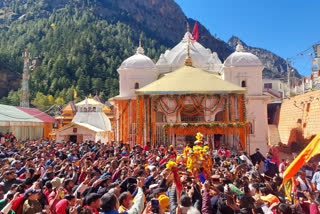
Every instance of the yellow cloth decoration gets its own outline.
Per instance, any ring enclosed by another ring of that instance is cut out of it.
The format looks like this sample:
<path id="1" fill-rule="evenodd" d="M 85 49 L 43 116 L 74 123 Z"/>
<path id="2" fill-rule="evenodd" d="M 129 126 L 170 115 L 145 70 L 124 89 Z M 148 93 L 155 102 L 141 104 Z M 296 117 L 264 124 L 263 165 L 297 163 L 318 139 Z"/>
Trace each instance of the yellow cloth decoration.
<path id="1" fill-rule="evenodd" d="M 172 161 L 170 161 L 166 164 L 166 168 L 171 170 L 173 167 L 177 167 L 177 164 L 174 162 Z"/>
<path id="2" fill-rule="evenodd" d="M 199 131 L 196 136 L 196 138 L 198 141 L 202 141 L 203 140 L 203 136 Z"/>
<path id="3" fill-rule="evenodd" d="M 186 148 L 182 154 L 183 157 L 184 155 L 187 159 L 187 166 L 190 172 L 194 174 L 194 175 L 198 173 L 197 171 L 202 168 L 203 168 L 207 175 L 210 175 L 210 170 L 212 169 L 213 165 L 208 153 L 209 149 L 211 149 L 207 146 L 202 147 L 203 141 L 203 136 L 199 131 L 196 136 L 197 141 L 195 141 L 195 146 L 193 146 L 192 150 L 190 147 L 186 147 Z"/>

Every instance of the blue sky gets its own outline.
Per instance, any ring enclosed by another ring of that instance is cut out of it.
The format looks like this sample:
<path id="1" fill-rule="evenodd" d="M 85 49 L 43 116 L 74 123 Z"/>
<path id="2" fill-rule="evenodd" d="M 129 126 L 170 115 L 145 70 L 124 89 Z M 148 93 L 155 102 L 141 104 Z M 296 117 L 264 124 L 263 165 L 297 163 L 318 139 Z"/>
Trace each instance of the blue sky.
<path id="1" fill-rule="evenodd" d="M 293 66 L 297 68 L 301 75 L 311 75 L 311 57 L 303 56 L 294 57 L 301 52 L 311 47 L 315 43 L 320 41 L 320 0 L 197 0 L 174 0 L 180 5 L 186 16 L 195 19 L 208 28 L 212 35 L 216 35 L 222 40 L 227 41 L 233 35 L 237 36 L 248 45 L 267 49 L 284 58 L 293 57 L 292 62 Z M 311 49 L 304 53 L 308 54 L 314 51 Z"/>

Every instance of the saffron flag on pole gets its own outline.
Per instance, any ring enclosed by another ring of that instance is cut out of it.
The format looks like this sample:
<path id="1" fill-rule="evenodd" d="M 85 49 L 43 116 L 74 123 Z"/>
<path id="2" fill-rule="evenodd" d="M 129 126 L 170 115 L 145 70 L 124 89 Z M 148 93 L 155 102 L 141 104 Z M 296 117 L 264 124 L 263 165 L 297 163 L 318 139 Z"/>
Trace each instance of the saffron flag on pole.
<path id="1" fill-rule="evenodd" d="M 192 33 L 193 34 L 193 38 L 190 39 L 194 41 L 198 40 L 199 36 L 198 23 L 196 20 Z"/>
<path id="2" fill-rule="evenodd" d="M 304 164 L 310 160 L 313 156 L 319 153 L 320 153 L 320 134 L 317 134 L 312 140 L 304 149 L 304 150 L 300 152 L 300 153 L 287 168 L 284 173 L 283 182 L 281 186 L 283 186 L 287 181 L 291 180 Z"/>
<path id="3" fill-rule="evenodd" d="M 77 92 L 74 88 L 74 99 L 77 99 Z"/>

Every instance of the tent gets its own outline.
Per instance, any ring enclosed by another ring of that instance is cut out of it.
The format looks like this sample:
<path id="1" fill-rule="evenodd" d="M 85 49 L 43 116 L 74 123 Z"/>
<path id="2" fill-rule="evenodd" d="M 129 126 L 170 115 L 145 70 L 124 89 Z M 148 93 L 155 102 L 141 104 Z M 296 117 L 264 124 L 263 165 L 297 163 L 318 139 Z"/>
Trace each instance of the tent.
<path id="1" fill-rule="evenodd" d="M 43 128 L 43 136 L 44 138 L 48 138 L 50 133 L 52 132 L 54 121 L 55 123 L 55 119 L 49 115 L 43 112 L 38 109 L 34 108 L 31 108 L 17 107 L 18 109 L 23 111 L 28 114 L 33 116 L 36 118 L 40 119 L 44 123 Z"/>
<path id="2" fill-rule="evenodd" d="M 15 135 L 18 140 L 34 139 L 39 138 L 47 138 L 52 129 L 54 121 L 54 118 L 41 111 L 37 109 L 31 108 L 25 108 L 6 105 L 0 104 L 0 132 L 4 133 L 11 132 Z"/>

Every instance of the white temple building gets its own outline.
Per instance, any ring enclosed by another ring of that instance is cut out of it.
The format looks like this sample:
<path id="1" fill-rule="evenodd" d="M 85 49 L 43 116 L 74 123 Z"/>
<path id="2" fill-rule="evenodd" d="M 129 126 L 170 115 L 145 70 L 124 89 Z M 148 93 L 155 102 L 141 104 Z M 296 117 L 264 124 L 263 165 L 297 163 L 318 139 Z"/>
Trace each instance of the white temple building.
<path id="1" fill-rule="evenodd" d="M 270 100 L 268 96 L 263 95 L 262 90 L 262 71 L 264 67 L 258 57 L 250 53 L 244 52 L 242 45 L 238 44 L 235 52 L 229 56 L 223 64 L 220 60 L 216 52 L 204 47 L 197 41 L 190 40 L 191 34 L 187 31 L 180 43 L 171 49 L 162 54 L 156 64 L 148 57 L 144 53 L 143 49 L 140 44 L 135 54 L 124 61 L 118 69 L 120 86 L 120 94 L 110 100 L 113 101 L 127 101 L 122 105 L 115 105 L 117 119 L 128 108 L 129 115 L 134 115 L 137 110 L 132 105 L 136 105 L 137 95 L 141 88 L 145 87 L 157 81 L 169 73 L 183 69 L 185 70 L 177 73 L 177 78 L 181 74 L 190 72 L 193 69 L 184 69 L 186 57 L 188 59 L 188 48 L 192 62 L 192 67 L 200 70 L 193 70 L 196 72 L 204 71 L 213 76 L 207 77 L 213 80 L 212 84 L 221 84 L 221 91 L 228 93 L 245 93 L 241 91 L 247 91 L 245 96 L 246 112 L 246 122 L 250 122 L 250 132 L 248 136 L 246 149 L 248 153 L 254 153 L 256 148 L 260 148 L 261 153 L 266 153 L 268 149 L 267 105 Z M 183 116 L 181 113 L 170 117 L 156 112 L 156 119 L 157 124 L 155 132 L 158 139 L 163 138 L 163 124 L 171 122 L 183 123 L 187 121 L 190 122 L 209 122 L 211 123 L 224 121 L 224 108 L 221 106 L 215 110 L 215 114 L 209 117 L 200 116 Z M 115 140 L 123 140 L 135 144 L 136 137 L 136 133 L 135 121 L 132 121 L 133 116 L 129 116 L 126 120 L 132 126 L 124 130 L 119 124 L 115 123 L 114 128 Z M 235 142 L 239 144 L 239 139 L 233 135 L 226 136 L 222 136 L 221 141 L 232 147 Z M 176 136 L 169 140 L 173 144 L 179 144 L 179 141 L 187 140 L 181 136 Z M 121 132 L 129 132 L 128 138 L 120 139 Z M 236 111 L 236 117 L 234 122 L 239 121 L 239 115 Z M 192 103 L 192 100 L 186 99 L 185 104 Z M 145 133 L 145 141 L 147 141 L 149 133 Z M 165 101 L 169 108 L 172 103 Z M 169 75 L 171 79 L 175 75 Z M 216 94 L 220 93 L 216 88 Z"/>
<path id="2" fill-rule="evenodd" d="M 105 106 L 103 103 L 99 102 L 94 99 L 89 97 L 82 101 L 76 104 L 76 113 L 71 123 L 60 128 L 53 133 L 53 134 L 58 142 L 65 141 L 79 142 L 90 141 L 106 143 L 111 141 L 111 131 L 112 129 L 110 120 L 107 116 L 103 111 Z"/>

